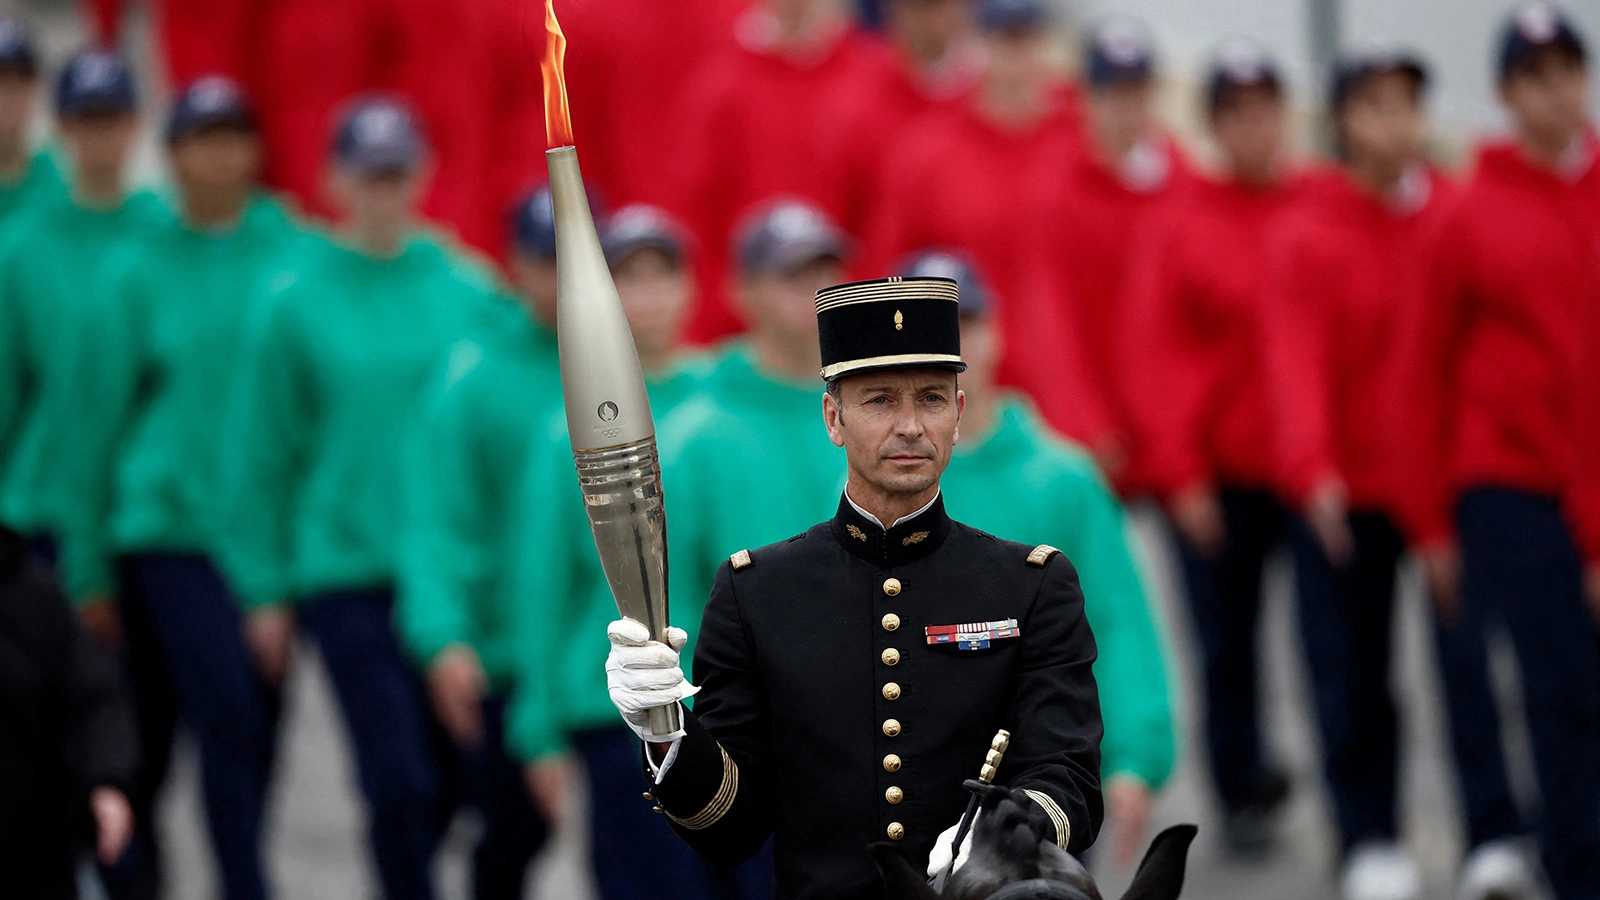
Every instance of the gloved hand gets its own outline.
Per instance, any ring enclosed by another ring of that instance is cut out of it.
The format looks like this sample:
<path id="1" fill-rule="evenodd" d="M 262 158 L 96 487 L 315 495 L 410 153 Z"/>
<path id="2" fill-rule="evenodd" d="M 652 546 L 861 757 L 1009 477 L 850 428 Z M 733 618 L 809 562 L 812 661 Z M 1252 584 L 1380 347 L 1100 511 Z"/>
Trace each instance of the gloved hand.
<path id="1" fill-rule="evenodd" d="M 651 734 L 648 722 L 648 711 L 652 708 L 673 705 L 696 693 L 699 689 L 689 684 L 680 667 L 679 652 L 687 641 L 686 631 L 673 627 L 668 629 L 668 644 L 652 640 L 647 627 L 636 621 L 624 618 L 612 622 L 607 629 L 612 648 L 606 666 L 610 697 L 629 727 L 645 742 L 670 743 L 686 733 L 681 729 L 670 735 Z"/>
<path id="2" fill-rule="evenodd" d="M 939 835 L 930 854 L 927 872 L 929 878 L 934 877 L 951 864 L 952 845 L 959 826 L 959 822 L 947 829 Z M 970 855 L 973 838 L 978 818 L 982 816 L 984 810 L 980 809 L 974 816 L 971 827 L 963 840 L 958 854 L 951 869 L 952 874 L 964 864 Z"/>

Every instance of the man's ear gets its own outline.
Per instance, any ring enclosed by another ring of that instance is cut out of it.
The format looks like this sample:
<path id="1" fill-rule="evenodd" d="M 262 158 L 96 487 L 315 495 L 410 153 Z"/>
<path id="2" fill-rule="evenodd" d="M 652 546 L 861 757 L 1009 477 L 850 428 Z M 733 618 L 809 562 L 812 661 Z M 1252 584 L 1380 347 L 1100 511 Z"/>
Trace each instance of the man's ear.
<path id="1" fill-rule="evenodd" d="M 957 418 L 957 425 L 953 436 L 952 445 L 959 444 L 960 436 L 960 420 L 964 412 L 965 400 L 965 392 L 958 387 L 956 394 Z"/>
<path id="2" fill-rule="evenodd" d="M 837 447 L 843 447 L 845 442 L 842 427 L 842 409 L 839 402 L 832 393 L 825 392 L 822 399 L 825 425 L 831 442 Z"/>

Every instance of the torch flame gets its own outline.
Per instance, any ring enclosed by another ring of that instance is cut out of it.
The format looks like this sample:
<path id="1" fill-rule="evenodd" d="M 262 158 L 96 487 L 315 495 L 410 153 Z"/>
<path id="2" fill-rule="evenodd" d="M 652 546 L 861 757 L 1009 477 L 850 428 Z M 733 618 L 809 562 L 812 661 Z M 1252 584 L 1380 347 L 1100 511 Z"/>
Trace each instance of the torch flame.
<path id="1" fill-rule="evenodd" d="M 564 71 L 564 60 L 567 42 L 556 16 L 553 0 L 545 0 L 545 23 L 547 34 L 546 51 L 541 61 L 544 90 L 544 100 L 548 142 L 551 149 L 574 145 Z"/>

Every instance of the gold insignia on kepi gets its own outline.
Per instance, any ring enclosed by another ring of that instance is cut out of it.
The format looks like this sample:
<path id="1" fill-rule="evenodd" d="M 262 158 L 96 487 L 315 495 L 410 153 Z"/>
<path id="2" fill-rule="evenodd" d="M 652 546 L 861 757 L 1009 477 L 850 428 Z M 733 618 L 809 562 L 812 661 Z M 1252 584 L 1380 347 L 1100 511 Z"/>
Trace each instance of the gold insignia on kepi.
<path id="1" fill-rule="evenodd" d="M 894 314 L 894 319 L 895 329 L 898 331 L 903 329 L 904 320 L 901 311 L 896 310 Z"/>
<path id="2" fill-rule="evenodd" d="M 1026 561 L 1029 565 L 1041 567 L 1045 565 L 1051 556 L 1060 552 L 1057 548 L 1046 544 L 1041 544 L 1034 548 L 1029 554 Z"/>
<path id="3" fill-rule="evenodd" d="M 853 524 L 847 524 L 846 529 L 850 536 L 862 542 L 867 542 L 868 538 L 865 532 L 860 528 Z"/>
<path id="4" fill-rule="evenodd" d="M 753 560 L 750 553 L 747 549 L 743 549 L 730 556 L 730 562 L 734 570 L 739 570 L 753 565 Z"/>
<path id="5" fill-rule="evenodd" d="M 902 539 L 903 546 L 911 546 L 921 542 L 930 536 L 930 532 L 924 531 L 918 531 Z"/>

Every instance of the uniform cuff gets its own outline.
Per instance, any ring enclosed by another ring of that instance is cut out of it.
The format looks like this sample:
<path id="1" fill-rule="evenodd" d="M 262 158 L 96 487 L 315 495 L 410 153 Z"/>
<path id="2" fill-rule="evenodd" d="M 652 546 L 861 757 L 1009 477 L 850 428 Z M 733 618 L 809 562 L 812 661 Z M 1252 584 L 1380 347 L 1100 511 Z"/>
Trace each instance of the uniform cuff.
<path id="1" fill-rule="evenodd" d="M 684 736 L 677 741 L 662 767 L 654 794 L 670 820 L 679 827 L 688 830 L 701 830 L 713 826 L 725 816 L 732 807 L 737 796 L 739 780 L 738 767 L 714 738 L 700 726 L 693 714 L 685 711 L 683 715 Z"/>
<path id="2" fill-rule="evenodd" d="M 1065 850 L 1070 842 L 1071 834 L 1070 822 L 1066 815 L 1055 801 L 1050 797 L 1042 792 L 1030 789 L 1024 789 L 1024 793 L 1042 808 L 1054 824 L 1056 832 L 1055 841 L 1058 847 Z"/>

